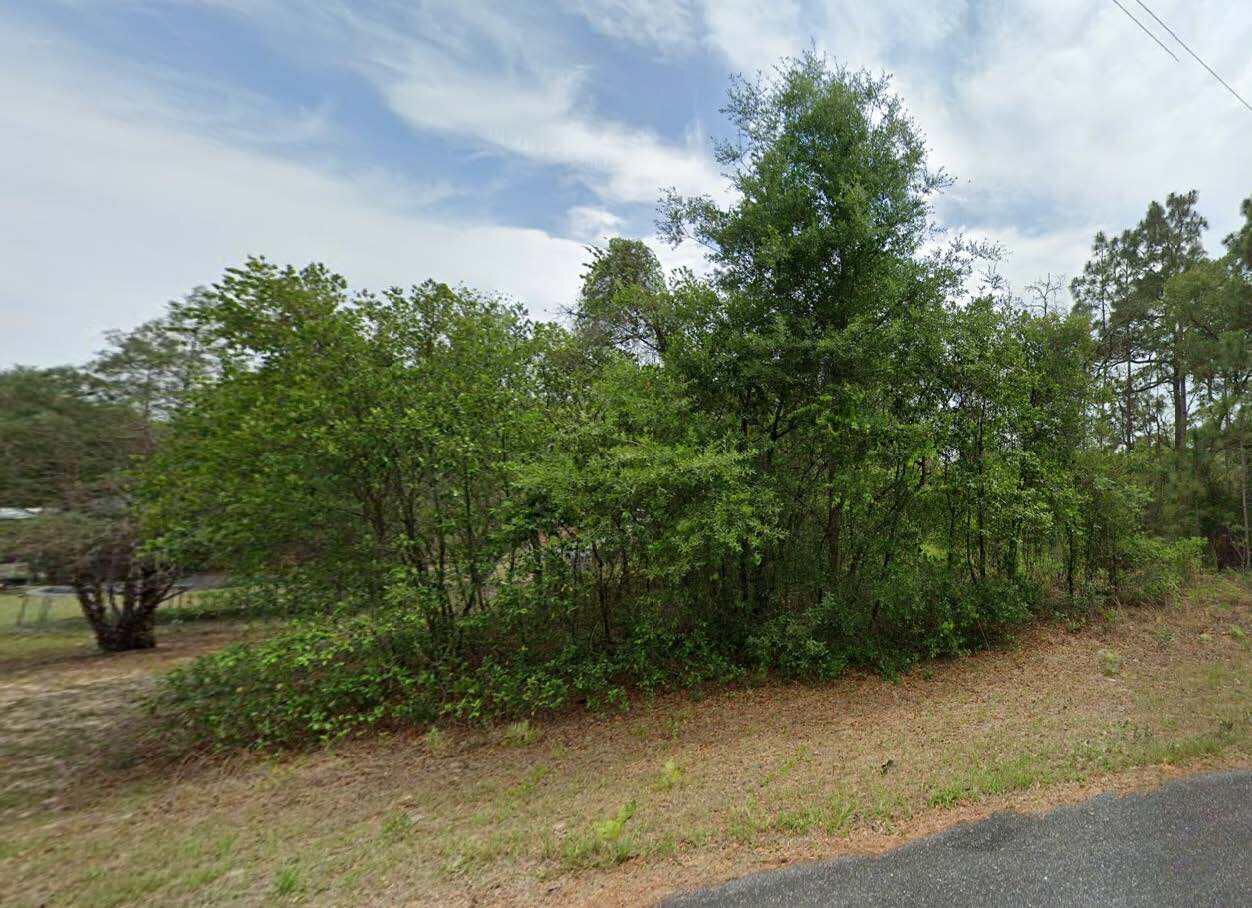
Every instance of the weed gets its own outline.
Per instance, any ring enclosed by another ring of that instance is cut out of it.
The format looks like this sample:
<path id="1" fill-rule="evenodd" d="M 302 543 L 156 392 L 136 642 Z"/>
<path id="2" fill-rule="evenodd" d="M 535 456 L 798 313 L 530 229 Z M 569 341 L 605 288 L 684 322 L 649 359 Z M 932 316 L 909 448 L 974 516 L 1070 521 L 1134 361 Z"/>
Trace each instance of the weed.
<path id="1" fill-rule="evenodd" d="M 1173 639 L 1174 635 L 1173 630 L 1167 627 L 1159 626 L 1153 629 L 1151 633 L 1153 637 L 1162 648 L 1169 646 Z"/>
<path id="2" fill-rule="evenodd" d="M 431 726 L 423 737 L 423 741 L 428 751 L 435 755 L 441 755 L 446 754 L 449 748 L 449 743 L 447 735 L 437 726 Z"/>
<path id="3" fill-rule="evenodd" d="M 413 829 L 413 821 L 407 813 L 401 812 L 396 812 L 387 817 L 382 826 L 382 837 L 389 842 L 395 842 L 404 838 Z"/>
<path id="4" fill-rule="evenodd" d="M 681 783 L 683 776 L 683 769 L 673 760 L 671 759 L 666 761 L 662 768 L 658 779 L 654 787 L 659 791 L 667 791 L 676 787 Z"/>
<path id="5" fill-rule="evenodd" d="M 506 726 L 503 732 L 503 740 L 506 745 L 517 747 L 526 746 L 536 742 L 541 736 L 541 732 L 527 720 L 519 720 Z"/>
<path id="6" fill-rule="evenodd" d="M 1227 720 L 1220 723 L 1216 730 L 1194 735 L 1174 741 L 1160 742 L 1152 742 L 1139 749 L 1133 756 L 1133 762 L 1142 765 L 1162 763 L 1170 765 L 1185 764 L 1201 758 L 1219 754 L 1237 740 L 1234 722 Z"/>
<path id="7" fill-rule="evenodd" d="M 621 807 L 615 816 L 595 823 L 591 834 L 572 838 L 566 842 L 562 856 L 564 865 L 575 870 L 590 867 L 604 867 L 619 864 L 638 854 L 638 849 L 623 839 L 626 826 L 637 810 L 637 803 L 633 799 Z"/>
<path id="8" fill-rule="evenodd" d="M 1123 666 L 1123 658 L 1114 650 L 1109 649 L 1099 650 L 1098 656 L 1100 669 L 1104 677 L 1116 677 L 1121 673 Z"/>
<path id="9" fill-rule="evenodd" d="M 298 870 L 293 867 L 283 867 L 276 875 L 273 888 L 275 895 L 281 897 L 293 895 L 303 888 Z"/>
<path id="10" fill-rule="evenodd" d="M 650 843 L 647 848 L 647 853 L 649 857 L 664 858 L 673 856 L 677 852 L 678 842 L 675 836 L 671 833 L 667 833 Z"/>
<path id="11" fill-rule="evenodd" d="M 896 830 L 896 821 L 907 817 L 910 813 L 906 800 L 901 792 L 889 789 L 882 789 L 872 798 L 867 809 L 864 813 L 865 819 L 881 832 L 894 834 Z"/>
<path id="12" fill-rule="evenodd" d="M 835 792 L 827 799 L 821 820 L 821 825 L 827 835 L 834 836 L 844 835 L 849 831 L 856 815 L 856 804 L 851 798 L 841 792 Z"/>
<path id="13" fill-rule="evenodd" d="M 819 823 L 818 811 L 813 808 L 803 808 L 796 810 L 779 812 L 769 826 L 777 831 L 791 835 L 802 835 L 806 834 Z"/>
<path id="14" fill-rule="evenodd" d="M 1078 614 L 1069 616 L 1065 620 L 1065 627 L 1068 632 L 1072 634 L 1077 634 L 1083 631 L 1086 627 L 1088 623 L 1088 618 L 1086 615 Z"/>
<path id="15" fill-rule="evenodd" d="M 636 812 L 637 802 L 632 799 L 621 807 L 615 817 L 595 823 L 594 829 L 598 838 L 607 843 L 615 842 L 621 837 L 626 825 Z"/>
<path id="16" fill-rule="evenodd" d="M 975 766 L 949 782 L 933 789 L 929 798 L 930 806 L 949 807 L 967 800 L 974 800 L 984 796 L 1006 793 L 1030 788 L 1037 783 L 1051 780 L 1051 774 L 1039 756 L 1026 754 L 1010 760 L 999 760 Z"/>
<path id="17" fill-rule="evenodd" d="M 758 814 L 754 798 L 750 798 L 743 806 L 732 813 L 727 828 L 728 835 L 735 841 L 741 844 L 747 844 L 756 838 L 758 834 L 768 828 L 768 823 Z"/>
<path id="18" fill-rule="evenodd" d="M 512 799 L 520 799 L 533 793 L 538 786 L 551 772 L 550 767 L 542 764 L 532 767 L 521 781 L 507 790 L 506 794 Z"/>
<path id="19" fill-rule="evenodd" d="M 812 753 L 807 747 L 798 746 L 792 754 L 781 763 L 762 780 L 761 786 L 764 787 L 788 776 L 800 765 L 809 762 L 812 758 Z"/>
<path id="20" fill-rule="evenodd" d="M 1229 628 L 1229 632 L 1233 639 L 1242 641 L 1242 640 L 1246 639 L 1247 635 L 1243 628 L 1237 624 L 1232 624 Z"/>

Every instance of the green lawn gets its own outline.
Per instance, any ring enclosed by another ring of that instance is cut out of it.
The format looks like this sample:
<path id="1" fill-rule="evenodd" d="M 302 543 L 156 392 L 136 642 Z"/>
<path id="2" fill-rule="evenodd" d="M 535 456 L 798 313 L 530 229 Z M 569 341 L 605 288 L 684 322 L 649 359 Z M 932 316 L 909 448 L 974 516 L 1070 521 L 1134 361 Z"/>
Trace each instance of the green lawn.
<path id="1" fill-rule="evenodd" d="M 76 598 L 71 595 L 43 596 L 35 595 L 25 596 L 12 592 L 0 593 L 0 633 L 16 629 L 19 617 L 23 617 L 23 603 L 25 607 L 23 624 L 28 627 L 37 627 L 51 623 L 58 623 L 68 621 L 82 621 L 82 614 Z"/>

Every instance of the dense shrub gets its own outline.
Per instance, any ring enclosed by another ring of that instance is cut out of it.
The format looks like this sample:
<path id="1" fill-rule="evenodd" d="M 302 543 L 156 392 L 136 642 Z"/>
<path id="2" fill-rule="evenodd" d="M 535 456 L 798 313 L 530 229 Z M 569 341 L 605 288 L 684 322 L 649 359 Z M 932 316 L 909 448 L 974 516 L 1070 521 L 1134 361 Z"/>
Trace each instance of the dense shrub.
<path id="1" fill-rule="evenodd" d="M 298 746 L 340 738 L 380 726 L 415 725 L 437 720 L 482 721 L 534 715 L 578 703 L 594 708 L 625 705 L 629 693 L 738 681 L 751 672 L 810 681 L 833 680 L 852 664 L 894 673 L 918 658 L 961 653 L 995 642 L 1009 626 L 1029 616 L 1030 586 L 1015 582 L 971 589 L 949 581 L 928 595 L 900 595 L 882 611 L 891 633 L 875 635 L 864 622 L 848 623 L 841 601 L 833 596 L 798 614 L 780 613 L 750 629 L 736 621 L 732 628 L 698 624 L 680 630 L 658 612 L 638 622 L 610 646 L 569 639 L 554 645 L 552 630 L 534 627 L 535 612 L 504 603 L 461 625 L 455 646 L 435 635 L 421 608 L 396 606 L 298 619 L 290 628 L 262 642 L 235 646 L 202 658 L 168 676 L 153 705 L 163 717 L 198 740 L 226 746 Z M 549 643 L 533 649 L 518 643 L 528 639 Z"/>
<path id="2" fill-rule="evenodd" d="M 153 704 L 158 713 L 199 740 L 221 745 L 288 746 L 328 741 L 381 725 L 410 725 L 440 719 L 475 721 L 531 715 L 581 701 L 593 707 L 625 703 L 627 688 L 644 691 L 740 678 L 744 670 L 701 634 L 681 634 L 643 625 L 613 649 L 585 649 L 571 644 L 548 654 L 501 646 L 490 652 L 491 640 L 467 627 L 456 654 L 441 649 L 418 610 L 390 608 L 382 611 L 300 620 L 295 626 L 261 643 L 234 645 L 169 674 Z"/>
<path id="3" fill-rule="evenodd" d="M 992 283 L 974 293 L 987 250 L 959 240 L 935 251 L 932 200 L 947 180 L 927 165 L 925 143 L 884 80 L 840 69 L 808 54 L 758 82 L 736 82 L 726 111 L 739 139 L 717 149 L 732 190 L 719 199 L 667 196 L 660 217 L 667 240 L 695 239 L 708 251 L 707 276 L 664 272 L 646 243 L 619 239 L 593 254 L 569 327 L 531 322 L 518 305 L 437 283 L 356 295 L 326 267 L 281 268 L 254 258 L 198 297 L 188 315 L 222 360 L 214 380 L 174 417 L 143 484 L 146 526 L 161 551 L 270 578 L 304 618 L 289 634 L 202 660 L 171 679 L 161 704 L 202 737 L 228 743 L 286 744 L 337 737 L 381 724 L 523 716 L 573 703 L 620 704 L 630 691 L 731 680 L 753 673 L 822 681 L 854 665 L 895 673 L 914 661 L 995 645 L 1048 599 L 1159 601 L 1173 594 L 1199 552 L 1193 542 L 1155 542 L 1144 531 L 1182 525 L 1190 511 L 1150 509 L 1161 438 L 1147 435 L 1148 400 L 1127 399 L 1122 423 L 1109 366 L 1126 337 L 1093 331 L 1092 310 L 1030 312 Z M 1148 284 L 1161 275 L 1137 253 L 1121 265 L 1146 269 L 1125 314 L 1152 337 L 1167 323 Z M 1233 357 L 1212 381 L 1247 384 Z M 1214 527 L 1232 525 L 1229 506 L 1204 519 Z M 1175 370 L 1185 350 L 1154 360 L 1158 369 Z M 1222 330 L 1243 324 L 1233 298 Z M 1234 425 L 1228 407 L 1214 425 Z"/>
<path id="4" fill-rule="evenodd" d="M 1197 537 L 1183 538 L 1169 541 L 1147 536 L 1136 536 L 1127 548 L 1126 570 L 1114 594 L 1118 600 L 1126 604 L 1163 605 L 1175 601 L 1185 582 L 1193 578 L 1203 562 L 1208 546 L 1207 540 Z"/>

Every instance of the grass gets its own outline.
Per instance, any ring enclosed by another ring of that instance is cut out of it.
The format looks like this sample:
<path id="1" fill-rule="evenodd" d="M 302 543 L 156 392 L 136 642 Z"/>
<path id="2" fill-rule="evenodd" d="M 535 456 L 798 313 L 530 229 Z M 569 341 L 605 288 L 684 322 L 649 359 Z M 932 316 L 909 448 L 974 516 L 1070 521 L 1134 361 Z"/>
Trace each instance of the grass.
<path id="1" fill-rule="evenodd" d="M 824 686 L 765 685 L 635 702 L 628 713 L 579 714 L 488 729 L 451 727 L 348 744 L 314 753 L 268 758 L 245 755 L 173 765 L 149 760 L 139 740 L 145 726 L 130 705 L 155 675 L 242 632 L 239 627 L 204 624 L 169 629 L 154 653 L 0 664 L 0 706 L 8 732 L 0 744 L 0 873 L 12 904 L 361 904 L 420 900 L 443 903 L 639 903 L 673 891 L 798 859 L 879 849 L 997 808 L 1032 809 L 1205 767 L 1252 765 L 1252 646 L 1240 630 L 1252 623 L 1252 592 L 1228 580 L 1208 578 L 1178 608 L 1118 610 L 1110 621 L 1040 626 L 1023 633 L 1014 649 L 927 664 L 893 683 L 858 674 Z"/>
<path id="2" fill-rule="evenodd" d="M 93 658 L 97 653 L 94 639 L 76 598 L 70 594 L 47 597 L 30 596 L 24 601 L 19 592 L 7 591 L 0 594 L 0 671 L 36 665 L 42 662 Z M 206 606 L 211 606 L 215 592 L 188 592 L 164 605 L 157 612 L 157 630 L 158 642 L 187 628 L 204 622 Z M 209 620 L 207 624 L 221 626 L 223 622 Z"/>

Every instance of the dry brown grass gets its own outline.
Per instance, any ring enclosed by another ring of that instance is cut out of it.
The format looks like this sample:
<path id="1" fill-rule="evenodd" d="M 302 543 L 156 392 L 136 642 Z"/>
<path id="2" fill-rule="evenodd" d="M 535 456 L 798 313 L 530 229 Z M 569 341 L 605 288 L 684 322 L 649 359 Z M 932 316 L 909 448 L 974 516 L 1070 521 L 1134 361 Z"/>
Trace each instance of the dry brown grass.
<path id="1" fill-rule="evenodd" d="M 259 903 L 268 901 L 343 904 L 534 902 L 633 904 L 778 864 L 835 854 L 880 851 L 913 836 L 1002 808 L 1041 809 L 1103 790 L 1149 785 L 1185 770 L 1252 763 L 1252 651 L 1252 592 L 1227 580 L 1206 579 L 1182 606 L 1161 610 L 1122 610 L 1075 629 L 1051 624 L 1030 629 L 1012 649 L 922 666 L 896 683 L 860 674 L 823 687 L 775 686 L 659 697 L 615 715 L 574 715 L 520 729 L 450 730 L 434 736 L 393 736 L 280 759 L 238 757 L 224 764 L 127 766 L 124 750 L 87 747 L 61 740 L 48 803 L 15 800 L 0 834 L 0 876 L 16 904 Z M 70 667 L 63 663 L 0 677 L 0 696 L 65 704 L 82 699 L 82 684 L 117 685 L 128 663 L 119 659 Z M 36 730 L 16 748 L 19 763 L 49 748 Z M 90 726 L 105 744 L 114 725 L 98 714 Z M 185 654 L 135 670 L 134 683 L 169 664 Z M 59 724 L 84 725 L 68 706 Z"/>

